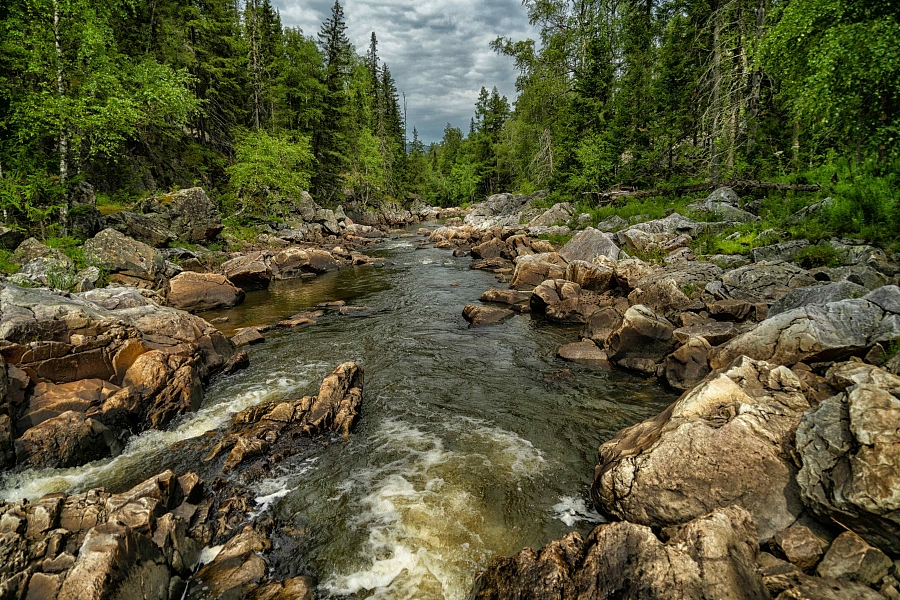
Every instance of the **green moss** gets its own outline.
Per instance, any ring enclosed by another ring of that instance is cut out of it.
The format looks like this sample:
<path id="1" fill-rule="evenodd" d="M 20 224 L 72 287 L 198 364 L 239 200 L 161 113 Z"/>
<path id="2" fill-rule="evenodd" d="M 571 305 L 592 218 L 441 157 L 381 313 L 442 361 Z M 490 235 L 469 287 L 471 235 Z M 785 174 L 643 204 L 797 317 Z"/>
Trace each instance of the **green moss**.
<path id="1" fill-rule="evenodd" d="M 555 246 L 562 246 L 569 242 L 572 239 L 573 235 L 557 235 L 543 234 L 538 237 L 549 242 Z"/>

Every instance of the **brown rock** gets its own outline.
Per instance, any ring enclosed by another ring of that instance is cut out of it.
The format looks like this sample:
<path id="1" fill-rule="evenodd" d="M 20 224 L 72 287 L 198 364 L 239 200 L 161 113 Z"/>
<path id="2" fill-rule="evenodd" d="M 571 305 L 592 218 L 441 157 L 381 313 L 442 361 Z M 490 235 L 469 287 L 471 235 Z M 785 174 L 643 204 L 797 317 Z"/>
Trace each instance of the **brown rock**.
<path id="1" fill-rule="evenodd" d="M 791 458 L 793 435 L 808 403 L 795 376 L 785 367 L 741 358 L 723 372 L 707 379 L 656 417 L 623 430 L 600 447 L 600 461 L 595 470 L 592 494 L 596 506 L 605 513 L 643 525 L 664 526 L 681 523 L 720 507 L 739 504 L 750 512 L 757 524 L 760 540 L 766 540 L 792 524 L 803 510 L 794 464 Z"/>
<path id="2" fill-rule="evenodd" d="M 665 365 L 666 380 L 673 388 L 683 390 L 691 389 L 699 383 L 709 374 L 708 355 L 711 349 L 710 345 L 703 337 L 693 337 L 666 358 Z"/>
<path id="3" fill-rule="evenodd" d="M 492 302 L 512 305 L 517 304 L 528 303 L 530 298 L 530 294 L 510 289 L 492 289 L 483 293 L 479 300 L 483 302 Z"/>
<path id="4" fill-rule="evenodd" d="M 68 411 L 46 420 L 25 432 L 15 443 L 17 464 L 40 468 L 64 468 L 78 466 L 91 461 L 107 457 L 112 454 L 112 447 L 120 449 L 114 436 L 103 424 L 78 412 Z"/>
<path id="5" fill-rule="evenodd" d="M 595 342 L 598 346 L 603 347 L 606 341 L 615 330 L 619 328 L 622 322 L 622 316 L 618 311 L 611 307 L 605 307 L 599 309 L 590 315 L 584 328 L 581 333 L 581 337 L 590 339 Z"/>
<path id="6" fill-rule="evenodd" d="M 673 335 L 674 327 L 665 319 L 657 315 L 648 307 L 641 305 L 636 305 L 628 309 L 624 315 L 621 325 L 612 333 L 606 341 L 605 348 L 610 360 L 616 362 L 626 359 L 649 359 L 655 362 L 660 362 L 674 349 L 675 341 Z"/>
<path id="7" fill-rule="evenodd" d="M 866 543 L 863 539 L 851 531 L 847 531 L 836 538 L 832 543 L 817 569 L 817 574 L 822 577 L 837 579 L 847 579 L 869 585 L 875 584 L 888 574 L 893 565 L 891 560 L 882 552 Z"/>
<path id="8" fill-rule="evenodd" d="M 595 368 L 609 368 L 609 362 L 605 352 L 601 349 L 592 341 L 588 340 L 580 342 L 565 345 L 558 349 L 557 356 L 564 360 Z"/>
<path id="9" fill-rule="evenodd" d="M 734 323 L 726 322 L 703 322 L 705 323 L 678 328 L 673 331 L 673 335 L 678 342 L 684 344 L 692 338 L 698 337 L 706 340 L 710 346 L 717 346 L 724 343 L 740 334 L 740 330 Z"/>
<path id="10" fill-rule="evenodd" d="M 816 535 L 807 526 L 795 525 L 776 534 L 773 539 L 774 546 L 790 562 L 805 571 L 811 571 L 820 561 L 827 546 L 827 542 Z"/>
<path id="11" fill-rule="evenodd" d="M 267 289 L 271 281 L 272 271 L 267 262 L 265 252 L 254 252 L 246 255 L 237 257 L 222 264 L 221 268 L 223 273 L 231 283 L 246 292 Z"/>
<path id="12" fill-rule="evenodd" d="M 884 600 L 882 596 L 870 588 L 860 584 L 847 581 L 804 576 L 799 576 L 799 584 L 779 594 L 775 600 Z"/>
<path id="13" fill-rule="evenodd" d="M 615 283 L 615 270 L 610 266 L 593 264 L 583 261 L 574 261 L 568 264 L 564 278 L 577 284 L 584 289 L 599 292 L 604 292 L 610 289 Z"/>
<path id="14" fill-rule="evenodd" d="M 592 598 L 622 598 L 671 600 L 742 599 L 765 599 L 769 596 L 756 570 L 756 532 L 748 512 L 736 507 L 721 509 L 666 532 L 666 543 L 656 537 L 650 528 L 626 522 L 613 523 L 599 526 L 583 541 L 576 532 L 545 547 L 538 553 L 528 547 L 515 556 L 496 559 L 477 577 L 474 598 L 478 600 L 522 599 L 547 600 L 572 600 Z"/>
<path id="15" fill-rule="evenodd" d="M 500 323 L 510 318 L 515 314 L 512 310 L 496 308 L 485 306 L 469 304 L 464 309 L 463 316 L 470 325 L 470 327 L 476 327 L 486 325 L 492 325 Z"/>
<path id="16" fill-rule="evenodd" d="M 493 238 L 481 244 L 471 247 L 471 253 L 474 258 L 481 259 L 487 259 L 501 257 L 511 261 L 512 257 L 509 246 L 503 241 L 497 238 Z"/>
<path id="17" fill-rule="evenodd" d="M 239 330 L 231 339 L 232 343 L 237 347 L 255 344 L 263 342 L 265 339 L 260 333 L 258 327 L 247 327 Z"/>
<path id="18" fill-rule="evenodd" d="M 530 256 L 524 256 L 517 259 L 510 287 L 519 290 L 529 290 L 549 279 L 563 279 L 566 271 L 566 264 L 557 253 L 543 253 Z"/>
<path id="19" fill-rule="evenodd" d="M 167 300 L 170 306 L 191 312 L 196 312 L 221 308 L 230 308 L 243 302 L 245 296 L 243 291 L 233 285 L 228 279 L 221 275 L 210 273 L 198 273 L 186 271 L 178 275 L 171 280 Z"/>

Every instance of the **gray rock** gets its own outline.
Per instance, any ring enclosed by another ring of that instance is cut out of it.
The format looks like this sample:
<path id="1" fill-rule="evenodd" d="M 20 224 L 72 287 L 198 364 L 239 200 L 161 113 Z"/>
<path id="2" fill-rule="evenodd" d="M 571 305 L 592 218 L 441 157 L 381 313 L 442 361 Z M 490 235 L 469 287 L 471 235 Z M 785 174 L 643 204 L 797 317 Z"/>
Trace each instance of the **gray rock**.
<path id="1" fill-rule="evenodd" d="M 715 190 L 706 198 L 705 203 L 724 203 L 735 207 L 739 206 L 740 199 L 737 193 L 730 187 L 723 186 Z"/>
<path id="2" fill-rule="evenodd" d="M 795 288 L 808 286 L 814 284 L 815 280 L 809 272 L 793 264 L 784 262 L 778 263 L 759 262 L 729 271 L 722 275 L 721 279 L 726 297 L 752 302 L 773 301 Z"/>
<path id="3" fill-rule="evenodd" d="M 830 370 L 827 377 L 829 383 L 842 391 L 807 412 L 798 428 L 796 445 L 802 464 L 798 477 L 805 503 L 820 516 L 833 519 L 848 527 L 874 545 L 893 554 L 900 553 L 900 517 L 897 510 L 897 499 L 900 495 L 900 471 L 894 467 L 900 462 L 900 378 L 871 365 L 851 362 L 837 365 Z"/>
<path id="4" fill-rule="evenodd" d="M 593 228 L 588 228 L 577 234 L 559 250 L 559 256 L 568 262 L 579 260 L 590 263 L 597 257 L 604 256 L 614 261 L 618 260 L 622 252 L 612 239 L 612 235 L 603 233 Z"/>
<path id="5" fill-rule="evenodd" d="M 104 228 L 104 218 L 101 212 L 93 205 L 81 204 L 76 204 L 70 210 L 68 214 L 68 234 L 76 239 L 83 240 L 91 237 Z"/>
<path id="6" fill-rule="evenodd" d="M 863 297 L 866 293 L 866 288 L 848 281 L 793 289 L 776 301 L 770 308 L 768 313 L 770 317 L 784 312 L 805 306 L 816 305 L 822 305 L 841 300 Z"/>
<path id="7" fill-rule="evenodd" d="M 146 200 L 138 204 L 138 212 L 152 216 L 176 235 L 177 239 L 195 243 L 204 243 L 215 239 L 224 228 L 217 208 L 209 199 L 202 188 L 197 187 L 160 195 Z"/>
<path id="8" fill-rule="evenodd" d="M 85 260 L 109 273 L 111 280 L 139 287 L 163 287 L 166 268 L 164 255 L 143 243 L 128 237 L 112 229 L 106 229 L 84 243 Z"/>
<path id="9" fill-rule="evenodd" d="M 578 533 L 571 533 L 537 551 L 527 547 L 515 556 L 496 559 L 476 578 L 474 600 L 570 600 L 594 598 L 614 598 L 676 600 L 706 600 L 710 599 L 761 600 L 770 598 L 756 569 L 757 544 L 755 527 L 749 513 L 738 507 L 729 507 L 667 530 L 660 540 L 649 527 L 626 522 L 599 525 L 584 541 Z"/>
<path id="10" fill-rule="evenodd" d="M 751 255 L 754 262 L 759 262 L 766 261 L 770 262 L 781 261 L 794 261 L 800 251 L 810 245 L 807 240 L 793 240 L 772 245 L 753 248 L 751 251 Z"/>
<path id="11" fill-rule="evenodd" d="M 801 389 L 801 381 L 785 367 L 743 357 L 733 363 L 727 370 L 705 380 L 658 416 L 621 431 L 600 447 L 600 461 L 595 470 L 592 493 L 595 504 L 603 513 L 644 525 L 665 526 L 681 523 L 721 507 L 738 504 L 750 512 L 757 524 L 759 539 L 765 541 L 793 523 L 803 510 L 790 450 L 795 430 L 809 404 Z"/>
<path id="12" fill-rule="evenodd" d="M 787 222 L 789 224 L 801 224 L 805 222 L 810 218 L 824 209 L 829 207 L 833 204 L 833 200 L 830 196 L 820 201 L 811 204 L 799 210 L 788 217 Z"/>
<path id="13" fill-rule="evenodd" d="M 858 354 L 863 355 L 877 343 L 900 338 L 900 289 L 895 286 L 885 286 L 860 299 L 843 300 L 822 305 L 811 305 L 787 311 L 766 319 L 753 329 L 714 349 L 710 357 L 710 364 L 714 369 L 723 368 L 742 355 L 786 365 L 837 360 Z"/>
<path id="14" fill-rule="evenodd" d="M 35 283 L 57 289 L 68 290 L 74 287 L 76 282 L 74 265 L 73 261 L 58 251 L 46 256 L 35 258 L 23 266 L 17 274 L 18 277 L 24 277 Z"/>
<path id="15" fill-rule="evenodd" d="M 134 239 L 138 240 L 154 247 L 162 247 L 176 239 L 176 234 L 169 229 L 158 218 L 128 211 L 109 214 L 105 219 L 106 226 Z"/>
<path id="16" fill-rule="evenodd" d="M 821 267 L 809 270 L 817 281 L 834 282 L 847 281 L 854 283 L 863 287 L 870 291 L 875 289 L 892 283 L 891 279 L 867 265 L 854 265 L 834 268 L 825 267 Z"/>
<path id="17" fill-rule="evenodd" d="M 551 226 L 568 223 L 574 215 L 574 209 L 571 203 L 560 203 L 555 205 L 538 216 L 529 221 L 527 227 Z"/>
<path id="18" fill-rule="evenodd" d="M 617 215 L 614 215 L 602 221 L 597 224 L 596 229 L 602 232 L 613 232 L 628 226 L 628 222 Z"/>

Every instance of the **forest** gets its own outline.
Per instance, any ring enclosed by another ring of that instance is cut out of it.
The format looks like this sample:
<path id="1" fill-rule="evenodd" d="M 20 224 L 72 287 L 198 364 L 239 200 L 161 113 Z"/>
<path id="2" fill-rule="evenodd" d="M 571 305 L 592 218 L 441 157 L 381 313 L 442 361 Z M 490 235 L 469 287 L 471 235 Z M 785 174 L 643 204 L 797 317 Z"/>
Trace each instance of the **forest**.
<path id="1" fill-rule="evenodd" d="M 203 185 L 226 213 L 246 221 L 274 219 L 272 208 L 308 189 L 322 205 L 428 202 L 442 207 L 470 203 L 496 192 L 550 190 L 552 199 L 596 208 L 609 189 L 678 190 L 681 185 L 749 180 L 817 184 L 845 205 L 838 221 L 855 220 L 857 232 L 877 226 L 870 238 L 890 236 L 898 220 L 898 102 L 900 95 L 900 4 L 890 0 L 523 0 L 540 39 L 496 38 L 493 50 L 512 59 L 519 74 L 515 100 L 482 87 L 467 131 L 447 124 L 442 141 L 426 146 L 405 121 L 404 105 L 388 65 L 379 56 L 376 31 L 364 51 L 349 43 L 344 9 L 338 0 L 316 35 L 285 26 L 269 0 L 148 0 L 19 0 L 0 6 L 0 205 L 6 225 L 64 234 L 67 215 L 85 182 L 96 190 L 98 204 L 124 204 L 161 190 L 187 185 Z"/>

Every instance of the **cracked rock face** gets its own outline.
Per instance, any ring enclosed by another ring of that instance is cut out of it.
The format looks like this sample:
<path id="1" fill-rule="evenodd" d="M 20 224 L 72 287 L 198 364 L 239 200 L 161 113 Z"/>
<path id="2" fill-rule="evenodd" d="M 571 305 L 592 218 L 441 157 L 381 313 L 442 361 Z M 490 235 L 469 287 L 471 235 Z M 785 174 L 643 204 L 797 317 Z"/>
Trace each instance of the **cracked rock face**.
<path id="1" fill-rule="evenodd" d="M 741 355 L 790 366 L 802 361 L 807 363 L 840 360 L 853 355 L 863 354 L 877 343 L 900 338 L 900 289 L 896 286 L 884 286 L 859 299 L 844 300 L 819 306 L 811 305 L 783 312 L 765 320 L 752 330 L 727 342 L 714 350 L 710 357 L 710 366 L 714 369 L 723 368 Z"/>
<path id="2" fill-rule="evenodd" d="M 584 540 L 574 532 L 536 552 L 528 547 L 515 556 L 495 559 L 476 581 L 475 600 L 520 599 L 573 600 L 585 598 L 621 598 L 666 600 L 763 599 L 769 596 L 756 569 L 757 544 L 755 527 L 749 514 L 739 507 L 733 506 L 717 510 L 680 526 L 667 529 L 660 540 L 649 527 L 623 522 L 600 525 Z"/>
<path id="3" fill-rule="evenodd" d="M 900 378 L 871 365 L 850 362 L 834 366 L 827 375 L 829 383 L 842 391 L 807 412 L 797 430 L 797 448 L 802 464 L 798 477 L 804 502 L 820 516 L 833 519 L 856 532 L 870 543 L 892 553 L 900 553 L 900 416 Z"/>
<path id="4" fill-rule="evenodd" d="M 656 417 L 623 430 L 599 448 L 600 461 L 595 469 L 592 496 L 598 509 L 607 514 L 642 525 L 667 526 L 682 523 L 721 507 L 737 504 L 749 511 L 757 525 L 760 540 L 768 540 L 776 533 L 792 524 L 803 509 L 795 477 L 796 469 L 790 458 L 794 433 L 804 411 L 810 408 L 796 376 L 785 367 L 741 357 L 726 371 L 706 380 Z"/>

